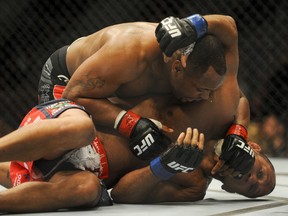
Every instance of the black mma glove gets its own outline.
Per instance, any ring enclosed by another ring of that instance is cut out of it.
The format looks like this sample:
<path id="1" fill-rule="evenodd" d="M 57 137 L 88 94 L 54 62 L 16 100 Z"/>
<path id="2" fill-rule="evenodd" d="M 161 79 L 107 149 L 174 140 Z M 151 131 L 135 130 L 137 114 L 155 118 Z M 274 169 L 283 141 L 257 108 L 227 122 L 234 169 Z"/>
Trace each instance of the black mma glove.
<path id="1" fill-rule="evenodd" d="M 208 28 L 206 20 L 198 14 L 196 14 L 189 17 L 181 19 L 174 17 L 168 17 L 161 21 L 158 25 L 155 31 L 156 37 L 159 44 L 160 48 L 165 54 L 166 56 L 171 57 L 175 51 L 188 46 L 195 42 L 206 33 Z"/>
<path id="2" fill-rule="evenodd" d="M 171 141 L 159 128 L 154 122 L 149 119 L 142 117 L 135 113 L 131 111 L 121 111 L 116 119 L 114 127 L 119 131 L 119 133 L 129 138 L 129 147 L 132 153 L 137 157 L 143 160 L 149 160 L 160 154 L 162 152 L 166 150 L 171 143 Z"/>
<path id="3" fill-rule="evenodd" d="M 241 125 L 237 124 L 233 124 L 228 131 L 225 138 L 221 149 L 222 151 L 220 156 L 220 160 L 221 159 L 225 161 L 225 165 L 227 165 L 232 168 L 236 171 L 238 171 L 243 175 L 247 174 L 252 168 L 254 165 L 255 160 L 255 156 L 253 151 L 247 142 L 247 131 L 245 127 Z"/>
<path id="4" fill-rule="evenodd" d="M 203 150 L 201 150 L 197 147 L 196 147 L 181 145 L 176 144 L 171 147 L 165 152 L 161 155 L 150 162 L 150 168 L 153 174 L 157 177 L 162 180 L 166 180 L 173 176 L 174 174 L 182 172 L 183 173 L 187 173 L 192 171 L 199 166 L 203 158 Z"/>

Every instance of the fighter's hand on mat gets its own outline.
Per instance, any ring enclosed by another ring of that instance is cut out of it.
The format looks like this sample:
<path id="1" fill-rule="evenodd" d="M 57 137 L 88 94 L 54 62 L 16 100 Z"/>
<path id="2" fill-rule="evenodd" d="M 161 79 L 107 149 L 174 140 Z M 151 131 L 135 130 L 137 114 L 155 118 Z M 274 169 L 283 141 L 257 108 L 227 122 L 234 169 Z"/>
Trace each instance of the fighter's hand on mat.
<path id="1" fill-rule="evenodd" d="M 144 118 L 135 113 L 131 111 L 121 111 L 117 117 L 115 121 L 115 127 L 119 132 L 121 134 L 129 138 L 129 146 L 132 153 L 139 158 L 143 160 L 149 160 L 153 158 L 161 153 L 166 150 L 171 143 L 170 138 L 163 133 L 163 131 L 168 132 L 172 132 L 174 130 L 162 124 L 158 121 L 153 119 Z"/>
<path id="2" fill-rule="evenodd" d="M 166 180 L 173 176 L 174 174 L 182 172 L 183 173 L 187 173 L 192 171 L 199 166 L 203 158 L 204 134 L 199 133 L 197 129 L 192 130 L 191 128 L 187 128 L 186 133 L 182 132 L 179 136 L 176 144 L 172 146 L 166 151 L 158 157 L 151 161 L 150 168 L 153 174 L 157 177 L 162 180 Z"/>
<path id="3" fill-rule="evenodd" d="M 155 31 L 155 34 L 161 50 L 162 50 L 164 54 L 170 58 L 175 51 L 188 46 L 195 42 L 199 38 L 203 36 L 207 31 L 207 23 L 205 19 L 198 14 L 196 14 L 186 18 L 180 19 L 176 17 L 168 17 L 161 21 L 158 25 Z"/>

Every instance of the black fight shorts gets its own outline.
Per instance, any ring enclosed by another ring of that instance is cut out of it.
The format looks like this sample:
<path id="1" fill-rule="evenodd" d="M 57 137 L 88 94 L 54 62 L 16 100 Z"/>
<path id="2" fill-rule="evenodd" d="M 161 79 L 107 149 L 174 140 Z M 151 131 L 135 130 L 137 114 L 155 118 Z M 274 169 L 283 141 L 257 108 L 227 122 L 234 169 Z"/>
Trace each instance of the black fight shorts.
<path id="1" fill-rule="evenodd" d="M 69 46 L 64 46 L 56 51 L 51 55 L 43 66 L 41 75 L 38 87 L 38 103 L 44 103 L 52 100 L 61 98 L 64 90 L 71 76 L 69 74 L 66 64 L 66 55 L 68 47 Z"/>

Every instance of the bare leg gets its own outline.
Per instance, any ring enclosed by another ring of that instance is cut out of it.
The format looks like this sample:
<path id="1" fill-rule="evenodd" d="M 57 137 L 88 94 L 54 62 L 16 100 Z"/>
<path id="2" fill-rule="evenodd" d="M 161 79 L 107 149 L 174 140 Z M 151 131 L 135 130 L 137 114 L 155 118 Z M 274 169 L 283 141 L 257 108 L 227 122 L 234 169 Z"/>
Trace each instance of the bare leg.
<path id="1" fill-rule="evenodd" d="M 12 186 L 12 184 L 9 173 L 10 169 L 10 162 L 2 162 L 4 163 L 0 163 L 0 185 L 4 186 L 2 187 L 11 188 Z"/>
<path id="2" fill-rule="evenodd" d="M 85 146 L 92 142 L 95 137 L 95 129 L 92 121 L 84 111 L 77 109 L 69 109 L 55 119 L 48 119 L 27 125 L 1 138 L 0 139 L 0 162 L 11 161 L 15 160 L 20 161 L 30 161 L 40 159 L 40 158 L 53 159 L 61 155 L 68 150 Z"/>
<path id="3" fill-rule="evenodd" d="M 86 171 L 67 171 L 65 172 L 59 172 L 54 175 L 49 182 L 28 182 L 4 191 L 0 193 L 0 212 L 28 212 L 51 211 L 60 209 L 80 207 L 91 207 L 97 204 L 101 194 L 101 188 L 99 179 L 93 173 Z"/>

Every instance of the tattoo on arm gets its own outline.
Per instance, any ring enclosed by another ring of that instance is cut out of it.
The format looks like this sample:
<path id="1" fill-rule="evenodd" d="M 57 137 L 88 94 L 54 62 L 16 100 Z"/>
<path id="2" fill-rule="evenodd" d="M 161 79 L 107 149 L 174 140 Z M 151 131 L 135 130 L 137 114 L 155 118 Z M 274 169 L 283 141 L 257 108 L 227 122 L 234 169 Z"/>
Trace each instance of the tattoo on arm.
<path id="1" fill-rule="evenodd" d="M 101 77 L 94 77 L 90 78 L 87 74 L 86 76 L 87 77 L 81 80 L 76 80 L 76 85 L 74 86 L 79 86 L 85 90 L 89 90 L 97 88 L 103 88 L 103 87 L 105 84 L 105 80 Z"/>
<path id="2" fill-rule="evenodd" d="M 87 76 L 83 76 L 82 79 L 80 79 L 74 80 L 73 85 L 70 86 L 69 90 L 66 91 L 66 96 L 70 94 L 68 93 L 83 91 L 87 91 L 96 89 L 100 89 L 104 87 L 106 82 L 102 77 L 89 77 L 89 75 L 85 75 Z"/>
<path id="3" fill-rule="evenodd" d="M 105 86 L 105 81 L 104 79 L 100 77 L 95 77 L 97 78 L 91 78 L 86 80 L 88 81 L 84 84 L 84 88 L 89 89 L 87 90 L 98 88 L 103 88 L 104 84 Z"/>

